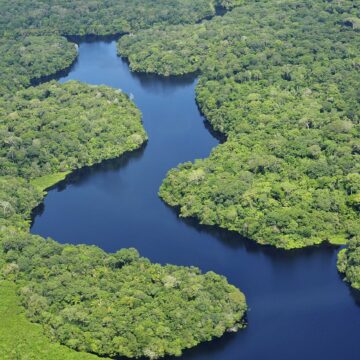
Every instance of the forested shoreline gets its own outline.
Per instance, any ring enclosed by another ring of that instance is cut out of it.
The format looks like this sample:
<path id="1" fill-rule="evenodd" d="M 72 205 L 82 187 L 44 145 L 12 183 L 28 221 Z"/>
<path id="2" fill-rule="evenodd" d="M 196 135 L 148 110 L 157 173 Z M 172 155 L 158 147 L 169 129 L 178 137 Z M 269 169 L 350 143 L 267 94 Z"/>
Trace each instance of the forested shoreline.
<path id="1" fill-rule="evenodd" d="M 214 129 L 226 136 L 226 142 L 216 147 L 207 159 L 182 164 L 169 172 L 158 193 L 169 205 L 178 207 L 182 217 L 196 217 L 201 223 L 234 231 L 261 244 L 289 250 L 326 243 L 348 246 L 339 253 L 338 268 L 353 288 L 359 289 L 360 181 L 359 91 L 360 75 L 359 4 L 355 1 L 262 1 L 241 0 L 93 1 L 6 1 L 0 0 L 0 71 L 0 300 L 3 323 L 0 327 L 0 355 L 7 359 L 21 357 L 26 351 L 30 358 L 88 359 L 109 356 L 145 357 L 154 359 L 168 355 L 179 356 L 183 350 L 244 327 L 247 307 L 244 295 L 223 277 L 211 272 L 204 274 L 197 268 L 154 264 L 139 255 L 135 249 L 123 249 L 111 255 L 94 246 L 62 245 L 29 233 L 30 212 L 44 199 L 46 189 L 74 170 L 139 148 L 148 139 L 141 123 L 141 114 L 125 94 L 110 88 L 71 82 L 64 84 L 48 82 L 36 87 L 32 85 L 71 66 L 77 58 L 77 46 L 67 40 L 74 37 L 126 34 L 118 42 L 118 53 L 128 59 L 132 70 L 169 76 L 200 73 L 196 97 L 200 109 Z M 7 334 L 9 322 L 16 322 L 36 333 L 28 344 L 26 331 Z M 224 16 L 215 16 L 217 5 L 227 10 Z M 31 324 L 19 312 L 19 301 Z M 11 306 L 5 297 L 12 297 L 18 304 Z"/>
<path id="2" fill-rule="evenodd" d="M 3 55 L 0 63 L 1 67 L 0 80 L 0 96 L 6 96 L 6 94 L 11 93 L 19 89 L 29 87 L 34 82 L 70 67 L 77 57 L 77 49 L 75 44 L 69 42 L 63 37 L 55 35 L 49 36 L 26 36 L 18 38 L 8 37 L 0 38 L 0 50 Z"/>
<path id="3" fill-rule="evenodd" d="M 35 87 L 31 86 L 72 65 L 77 57 L 77 46 L 65 39 L 72 36 L 120 34 L 156 26 L 179 23 L 194 23 L 215 14 L 215 6 L 232 7 L 230 2 L 176 0 L 149 2 L 143 1 L 77 2 L 74 9 L 74 4 L 60 0 L 51 4 L 44 2 L 17 1 L 11 4 L 0 0 L 0 47 L 4 55 L 0 61 L 0 135 L 1 139 L 0 156 L 0 293 L 3 325 L 18 323 L 34 332 L 29 343 L 23 330 L 8 337 L 7 330 L 0 325 L 0 354 L 4 359 L 17 357 L 74 359 L 87 358 L 86 352 L 103 356 L 147 357 L 153 359 L 168 355 L 180 355 L 183 350 L 220 336 L 228 330 L 235 331 L 245 326 L 246 301 L 243 294 L 222 277 L 211 272 L 204 274 L 197 268 L 153 264 L 148 260 L 140 257 L 135 249 L 124 249 L 114 254 L 108 254 L 94 246 L 61 245 L 54 241 L 29 234 L 30 211 L 42 201 L 46 189 L 75 169 L 101 162 L 138 148 L 148 139 L 141 122 L 141 113 L 124 93 L 104 86 L 92 86 L 75 82 L 62 84 L 52 81 Z M 25 322 L 17 306 L 10 306 L 5 296 L 13 297 L 16 288 L 29 319 L 42 325 L 49 340 L 37 328 Z M 61 343 L 68 347 L 53 346 L 50 341 Z"/>
<path id="4" fill-rule="evenodd" d="M 201 110 L 214 128 L 226 135 L 227 141 L 213 150 L 209 158 L 184 164 L 170 171 L 160 190 L 160 196 L 170 205 L 179 207 L 181 216 L 198 218 L 202 224 L 219 226 L 239 233 L 262 244 L 288 249 L 317 245 L 321 243 L 344 244 L 359 235 L 359 159 L 359 48 L 359 8 L 355 2 L 287 1 L 281 3 L 244 1 L 241 6 L 220 17 L 199 24 L 177 25 L 140 31 L 133 36 L 125 36 L 119 40 L 118 53 L 127 57 L 133 70 L 168 75 L 179 75 L 199 71 L 201 75 L 197 90 L 197 101 Z"/>

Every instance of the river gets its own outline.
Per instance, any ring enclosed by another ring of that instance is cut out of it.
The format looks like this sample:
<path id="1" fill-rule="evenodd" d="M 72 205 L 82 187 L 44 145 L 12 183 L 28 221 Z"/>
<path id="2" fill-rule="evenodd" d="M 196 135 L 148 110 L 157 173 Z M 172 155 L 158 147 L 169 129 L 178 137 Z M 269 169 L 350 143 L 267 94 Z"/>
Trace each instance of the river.
<path id="1" fill-rule="evenodd" d="M 156 194 L 168 170 L 183 162 L 206 157 L 218 142 L 207 126 L 195 103 L 195 90 L 196 81 L 195 77 L 167 78 L 131 73 L 127 63 L 116 55 L 116 41 L 81 42 L 79 49 L 79 57 L 67 76 L 60 78 L 61 82 L 73 79 L 92 84 L 103 84 L 122 89 L 131 96 L 142 112 L 144 125 L 150 139 L 142 149 L 118 159 L 107 161 L 99 165 L 77 171 L 49 192 L 42 207 L 36 212 L 31 232 L 47 237 L 51 237 L 62 243 L 95 244 L 107 251 L 113 252 L 124 247 L 136 247 L 142 255 L 162 264 L 195 265 L 206 271 L 212 270 L 225 276 L 246 294 L 249 308 L 247 329 L 186 351 L 180 359 L 205 360 L 323 360 L 358 360 L 360 356 L 360 298 L 341 279 L 336 269 L 337 248 L 325 247 L 287 252 L 260 246 L 229 232 L 197 225 L 195 221 L 179 219 L 175 210 L 163 203 Z"/>

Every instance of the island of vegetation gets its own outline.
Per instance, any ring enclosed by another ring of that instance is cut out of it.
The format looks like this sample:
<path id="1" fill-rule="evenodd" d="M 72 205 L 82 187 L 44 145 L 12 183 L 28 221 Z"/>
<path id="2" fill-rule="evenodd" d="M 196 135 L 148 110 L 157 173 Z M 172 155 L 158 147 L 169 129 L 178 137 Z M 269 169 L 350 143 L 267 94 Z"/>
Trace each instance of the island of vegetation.
<path id="1" fill-rule="evenodd" d="M 36 86 L 58 72 L 69 68 L 76 60 L 77 46 L 66 39 L 70 36 L 105 35 L 128 33 L 155 26 L 174 24 L 193 24 L 214 15 L 218 5 L 231 9 L 236 3 L 231 1 L 192 0 L 148 1 L 142 0 L 104 1 L 16 1 L 11 3 L 0 0 L 0 50 L 3 55 L 0 60 L 0 339 L 0 358 L 5 359 L 25 358 L 34 359 L 93 359 L 108 356 L 146 357 L 154 359 L 167 355 L 180 355 L 183 350 L 243 327 L 247 307 L 244 295 L 221 276 L 211 272 L 204 274 L 197 268 L 154 264 L 139 255 L 135 249 L 123 249 L 114 254 L 109 254 L 94 246 L 61 245 L 55 241 L 29 234 L 30 213 L 43 199 L 46 189 L 63 179 L 71 171 L 109 159 L 140 147 L 148 139 L 141 123 L 141 114 L 128 97 L 120 91 L 103 86 L 91 86 L 74 81 L 62 84 L 52 81 Z"/>
<path id="2" fill-rule="evenodd" d="M 214 129 L 226 135 L 227 141 L 214 149 L 207 159 L 183 164 L 169 172 L 160 189 L 160 195 L 168 204 L 178 207 L 182 217 L 196 217 L 202 224 L 219 226 L 236 232 L 259 243 L 286 249 L 300 248 L 327 242 L 338 245 L 347 243 L 360 234 L 360 130 L 359 84 L 360 80 L 360 31 L 359 8 L 354 1 L 346 0 L 340 2 L 316 0 L 296 1 L 261 1 L 243 0 L 240 5 L 224 15 L 198 24 L 176 25 L 139 31 L 134 35 L 121 38 L 118 45 L 119 54 L 128 57 L 132 70 L 169 75 L 201 72 L 196 97 L 200 108 Z"/>

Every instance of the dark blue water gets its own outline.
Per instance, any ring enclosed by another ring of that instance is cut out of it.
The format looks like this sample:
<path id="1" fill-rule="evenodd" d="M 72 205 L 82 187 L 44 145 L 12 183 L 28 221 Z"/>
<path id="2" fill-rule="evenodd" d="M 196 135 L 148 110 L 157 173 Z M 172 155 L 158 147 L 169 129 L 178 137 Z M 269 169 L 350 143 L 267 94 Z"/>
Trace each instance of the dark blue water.
<path id="1" fill-rule="evenodd" d="M 325 247 L 303 251 L 287 252 L 261 247 L 230 233 L 198 226 L 194 221 L 179 219 L 175 211 L 164 204 L 157 196 L 158 189 L 168 170 L 182 162 L 206 157 L 218 142 L 206 127 L 196 105 L 194 90 L 196 82 L 193 78 L 167 79 L 130 73 L 128 65 L 116 56 L 115 42 L 81 43 L 78 61 L 64 80 L 74 79 L 93 84 L 104 84 L 121 89 L 134 97 L 135 102 L 142 112 L 144 124 L 149 136 L 149 142 L 143 149 L 122 158 L 80 171 L 48 193 L 42 211 L 35 217 L 32 232 L 63 242 L 95 244 L 108 251 L 115 251 L 124 247 L 136 247 L 142 255 L 156 262 L 198 266 L 204 271 L 212 270 L 223 275 L 245 292 L 250 308 L 248 315 L 248 328 L 236 334 L 226 335 L 222 338 L 187 351 L 181 359 L 205 360 L 321 360 L 358 360 L 360 356 L 360 309 L 357 297 L 340 278 L 336 270 L 336 249 Z"/>

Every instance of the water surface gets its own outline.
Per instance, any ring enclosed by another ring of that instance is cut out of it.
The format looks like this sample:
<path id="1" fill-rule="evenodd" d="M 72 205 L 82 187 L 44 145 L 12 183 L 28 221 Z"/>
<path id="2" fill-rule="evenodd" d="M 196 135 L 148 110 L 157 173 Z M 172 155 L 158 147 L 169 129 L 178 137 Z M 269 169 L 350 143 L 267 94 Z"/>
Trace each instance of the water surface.
<path id="1" fill-rule="evenodd" d="M 112 252 L 124 247 L 136 247 L 142 255 L 162 264 L 195 265 L 205 271 L 212 270 L 227 277 L 229 281 L 245 292 L 250 309 L 248 316 L 249 328 L 236 334 L 229 334 L 220 339 L 185 352 L 181 359 L 202 360 L 316 360 L 358 360 L 360 356 L 360 309 L 357 302 L 357 296 L 343 283 L 336 270 L 336 249 L 323 247 L 304 251 L 286 252 L 258 246 L 231 233 L 197 225 L 194 221 L 179 219 L 175 210 L 165 205 L 157 196 L 158 189 L 168 170 L 180 163 L 206 157 L 218 142 L 208 129 L 196 105 L 194 89 L 196 84 L 195 77 L 165 78 L 130 73 L 127 62 L 116 56 L 116 42 L 83 42 L 79 49 L 79 59 L 66 77 L 60 78 L 62 82 L 73 79 L 93 84 L 104 84 L 121 89 L 132 97 L 142 112 L 144 125 L 149 136 L 149 141 L 142 149 L 118 159 L 76 172 L 65 181 L 50 191 L 36 217 L 31 231 L 46 237 L 50 236 L 60 242 L 95 244 L 104 249 Z"/>

